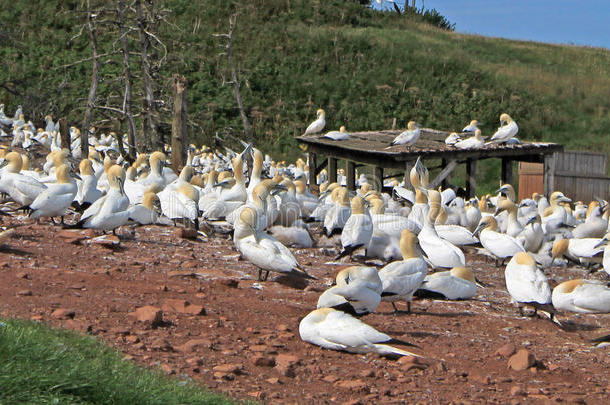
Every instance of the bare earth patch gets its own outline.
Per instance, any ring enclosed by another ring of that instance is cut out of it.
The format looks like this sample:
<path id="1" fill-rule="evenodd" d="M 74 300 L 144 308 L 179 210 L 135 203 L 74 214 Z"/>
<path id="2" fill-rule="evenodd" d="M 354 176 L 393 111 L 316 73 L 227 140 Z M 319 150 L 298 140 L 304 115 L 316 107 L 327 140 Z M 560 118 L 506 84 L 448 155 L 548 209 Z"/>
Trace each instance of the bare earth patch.
<path id="1" fill-rule="evenodd" d="M 414 301 L 412 314 L 393 315 L 391 306 L 383 302 L 376 312 L 362 320 L 383 332 L 418 345 L 425 358 L 415 361 L 411 358 L 396 360 L 328 351 L 302 342 L 298 335 L 299 320 L 315 307 L 319 294 L 329 285 L 340 266 L 324 264 L 332 259 L 319 248 L 296 250 L 296 256 L 307 271 L 319 279 L 306 287 L 283 280 L 256 283 L 256 269 L 240 259 L 230 240 L 213 236 L 209 241 L 182 239 L 175 228 L 155 227 L 122 228 L 119 246 L 114 239 L 94 240 L 91 233 L 63 231 L 57 226 L 25 223 L 0 248 L 0 315 L 36 320 L 98 336 L 141 365 L 159 367 L 167 373 L 188 377 L 237 398 L 261 400 L 270 403 L 395 403 L 421 401 L 439 403 L 575 402 L 607 403 L 610 387 L 607 377 L 610 370 L 608 348 L 596 349 L 585 340 L 605 334 L 610 328 L 610 315 L 563 314 L 568 330 L 560 330 L 545 318 L 520 318 L 505 289 L 503 270 L 470 253 L 466 258 L 480 280 L 489 285 L 472 301 L 448 302 L 432 300 Z M 585 268 L 553 269 L 548 274 L 555 284 L 569 278 L 588 277 Z M 14 218 L 3 226 L 23 224 Z"/>

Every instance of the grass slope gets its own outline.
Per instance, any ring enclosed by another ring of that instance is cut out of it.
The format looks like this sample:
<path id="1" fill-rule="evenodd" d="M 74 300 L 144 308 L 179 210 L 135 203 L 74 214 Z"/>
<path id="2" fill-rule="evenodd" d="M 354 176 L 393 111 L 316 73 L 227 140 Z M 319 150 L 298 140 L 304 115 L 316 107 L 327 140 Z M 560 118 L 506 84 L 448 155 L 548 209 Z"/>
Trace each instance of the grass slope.
<path id="1" fill-rule="evenodd" d="M 108 348 L 93 338 L 77 335 L 73 332 L 51 329 L 43 325 L 30 322 L 4 319 L 0 323 L 0 404 L 33 403 L 90 404 L 230 404 L 234 402 L 222 396 L 210 393 L 202 387 L 174 379 L 170 379 L 158 372 L 146 370 L 122 359 L 119 353 Z"/>
<path id="2" fill-rule="evenodd" d="M 198 142 L 209 142 L 215 133 L 230 128 L 238 134 L 241 126 L 230 85 L 223 83 L 228 74 L 224 57 L 219 54 L 219 40 L 212 35 L 227 31 L 228 15 L 239 9 L 234 49 L 243 82 L 243 94 L 259 145 L 276 158 L 294 159 L 298 154 L 293 137 L 301 133 L 320 107 L 327 109 L 327 127 L 333 129 L 345 124 L 349 130 L 369 130 L 389 127 L 395 117 L 400 127 L 413 118 L 426 127 L 458 130 L 474 118 L 484 123 L 483 135 L 491 135 L 497 126 L 500 112 L 507 112 L 518 121 L 522 139 L 560 142 L 571 148 L 610 152 L 607 136 L 610 132 L 610 53 L 607 49 L 555 45 L 490 38 L 452 33 L 391 13 L 372 10 L 347 0 L 253 0 L 192 2 L 187 0 L 166 0 L 162 3 L 172 12 L 161 35 L 168 47 L 168 57 L 159 74 L 166 78 L 178 71 L 189 78 L 189 116 L 197 126 L 193 133 Z M 8 79 L 20 83 L 23 95 L 48 101 L 48 108 L 57 115 L 69 114 L 73 120 L 80 120 L 88 87 L 89 65 L 53 70 L 57 66 L 88 57 L 89 49 L 85 39 L 68 40 L 78 30 L 77 21 L 68 10 L 80 4 L 70 0 L 50 0 L 40 5 L 22 1 L 0 11 L 0 25 L 20 27 L 23 39 L 12 45 L 0 46 L 0 56 L 10 65 L 0 73 L 0 83 Z M 15 107 L 20 98 L 0 89 L 0 101 Z M 104 69 L 109 73 L 119 68 L 109 64 Z M 106 52 L 113 41 L 107 41 L 102 46 Z M 102 85 L 101 92 L 111 92 Z"/>

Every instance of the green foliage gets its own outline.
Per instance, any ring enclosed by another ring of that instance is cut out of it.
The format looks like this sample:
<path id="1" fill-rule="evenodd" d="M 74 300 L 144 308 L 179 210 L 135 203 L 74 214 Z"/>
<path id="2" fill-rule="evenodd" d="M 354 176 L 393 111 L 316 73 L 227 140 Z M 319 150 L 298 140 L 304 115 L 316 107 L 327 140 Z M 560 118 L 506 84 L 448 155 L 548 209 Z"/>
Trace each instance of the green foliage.
<path id="1" fill-rule="evenodd" d="M 164 0 L 163 5 L 171 12 L 159 35 L 168 47 L 168 58 L 158 74 L 168 90 L 171 74 L 182 73 L 189 79 L 188 108 L 195 143 L 211 143 L 215 133 L 227 131 L 239 136 L 243 130 L 232 92 L 226 60 L 219 50 L 221 40 L 212 34 L 228 32 L 228 15 L 238 12 L 234 51 L 242 83 L 242 93 L 259 147 L 276 158 L 295 159 L 300 153 L 294 140 L 315 117 L 316 108 L 327 110 L 327 128 L 334 129 L 346 124 L 348 130 L 370 130 L 390 127 L 394 117 L 400 128 L 413 118 L 427 127 L 449 130 L 460 129 L 473 118 L 483 122 L 483 136 L 490 136 L 497 126 L 500 113 L 507 112 L 519 123 L 521 139 L 564 143 L 567 147 L 610 152 L 607 136 L 610 131 L 610 53 L 605 49 L 552 45 L 457 34 L 390 11 L 384 12 L 361 6 L 358 1 L 321 0 L 208 0 L 201 2 L 186 0 Z M 0 10 L 0 35 L 6 30 L 14 40 L 0 44 L 0 56 L 7 66 L 0 71 L 0 83 L 12 82 L 21 94 L 14 95 L 0 88 L 0 101 L 6 104 L 9 112 L 22 102 L 29 116 L 39 119 L 49 111 L 56 116 L 67 115 L 72 122 L 80 122 L 89 81 L 90 63 L 53 71 L 58 66 L 89 57 L 90 50 L 84 37 L 69 41 L 78 31 L 83 16 L 73 15 L 81 2 L 62 0 L 50 0 L 39 3 L 22 1 Z M 442 25 L 446 23 L 432 9 L 428 17 Z M 169 107 L 162 117 L 165 122 L 170 122 Z M 121 66 L 104 65 L 104 73 Z M 112 89 L 100 88 L 101 94 L 109 94 Z M 112 40 L 106 40 L 104 50 L 112 46 Z"/>
<path id="2" fill-rule="evenodd" d="M 170 379 L 159 372 L 142 369 L 122 359 L 120 354 L 108 348 L 93 338 L 80 336 L 68 331 L 50 329 L 44 325 L 14 320 L 0 320 L 0 403 L 5 404 L 27 403 L 86 404 L 227 404 L 235 403 L 220 395 L 212 394 L 201 387 L 190 382 Z"/>

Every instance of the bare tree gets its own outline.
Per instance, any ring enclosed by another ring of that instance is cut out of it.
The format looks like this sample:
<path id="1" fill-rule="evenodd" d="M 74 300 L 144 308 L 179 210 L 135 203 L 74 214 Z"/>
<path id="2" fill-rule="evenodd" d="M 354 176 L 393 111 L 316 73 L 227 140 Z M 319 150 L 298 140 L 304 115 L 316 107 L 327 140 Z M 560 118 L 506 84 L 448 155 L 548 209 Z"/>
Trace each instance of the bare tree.
<path id="1" fill-rule="evenodd" d="M 239 78 L 236 64 L 233 57 L 233 35 L 235 31 L 237 18 L 237 14 L 234 14 L 229 17 L 229 32 L 226 34 L 216 34 L 215 37 L 220 37 L 226 40 L 226 44 L 222 46 L 225 51 L 231 72 L 231 82 L 228 83 L 233 85 L 234 94 L 244 129 L 245 138 L 248 143 L 253 143 L 253 132 L 243 104 L 243 100 L 241 95 Z"/>
<path id="2" fill-rule="evenodd" d="M 126 18 L 125 13 L 126 9 L 125 0 L 119 0 L 118 3 L 117 14 L 120 34 L 121 48 L 123 55 L 123 59 L 124 69 L 123 73 L 124 79 L 124 96 L 122 109 L 127 120 L 128 130 L 129 158 L 135 159 L 137 151 L 135 122 L 131 113 L 131 105 L 132 93 L 131 86 L 132 78 L 130 64 L 130 59 L 128 41 L 129 28 L 126 24 Z"/>
<path id="3" fill-rule="evenodd" d="M 90 0 L 87 0 L 86 7 L 86 17 L 87 21 L 86 25 L 88 30 L 92 54 L 92 71 L 91 82 L 83 121 L 81 131 L 81 155 L 83 158 L 88 156 L 88 136 L 92 118 L 93 110 L 95 107 L 95 103 L 99 81 L 99 70 L 100 66 L 99 59 L 96 26 L 95 21 L 97 14 L 92 12 Z"/>
<path id="4" fill-rule="evenodd" d="M 150 23 L 155 21 L 154 14 L 155 0 L 136 0 L 136 17 L 139 31 L 141 70 L 142 74 L 144 95 L 143 104 L 143 126 L 145 137 L 144 141 L 146 149 L 161 149 L 163 145 L 159 135 L 157 115 L 154 92 L 154 88 L 151 62 L 149 53 L 151 49 L 151 33 L 148 31 Z M 149 7 L 144 6 L 145 1 Z"/>
<path id="5" fill-rule="evenodd" d="M 188 121 L 186 103 L 186 91 L 187 79 L 181 75 L 174 75 L 173 79 L 174 97 L 174 111 L 172 123 L 172 139 L 171 143 L 172 149 L 171 158 L 173 170 L 178 173 L 186 160 L 187 130 Z"/>

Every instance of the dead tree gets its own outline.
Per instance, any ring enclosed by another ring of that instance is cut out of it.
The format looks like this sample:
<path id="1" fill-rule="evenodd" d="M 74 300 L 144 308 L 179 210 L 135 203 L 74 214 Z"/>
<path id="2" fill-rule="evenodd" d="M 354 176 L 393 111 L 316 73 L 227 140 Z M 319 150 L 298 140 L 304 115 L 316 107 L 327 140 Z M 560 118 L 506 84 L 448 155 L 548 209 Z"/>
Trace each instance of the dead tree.
<path id="1" fill-rule="evenodd" d="M 174 104 L 172 126 L 172 138 L 171 143 L 172 151 L 171 155 L 172 169 L 178 174 L 186 161 L 187 129 L 187 122 L 186 91 L 187 79 L 181 75 L 174 75 L 173 80 L 174 100 Z"/>
<path id="2" fill-rule="evenodd" d="M 91 124 L 93 111 L 99 83 L 99 69 L 100 67 L 98 49 L 96 27 L 95 22 L 96 14 L 92 12 L 91 7 L 90 0 L 87 0 L 87 21 L 86 25 L 88 30 L 92 54 L 92 72 L 91 81 L 84 118 L 81 130 L 81 155 L 83 158 L 88 156 L 88 139 L 89 129 Z"/>
<path id="3" fill-rule="evenodd" d="M 163 146 L 159 135 L 158 126 L 157 114 L 154 93 L 154 87 L 151 62 L 149 53 L 151 49 L 151 44 L 149 28 L 149 21 L 154 19 L 154 0 L 140 0 L 136 0 L 136 16 L 138 27 L 140 47 L 140 55 L 144 94 L 142 115 L 143 115 L 144 142 L 147 149 L 161 149 Z M 144 4 L 145 1 L 150 4 L 150 9 L 147 9 Z"/>
<path id="4" fill-rule="evenodd" d="M 227 58 L 231 72 L 231 81 L 229 84 L 233 85 L 235 99 L 237 104 L 244 129 L 245 141 L 251 144 L 253 143 L 253 132 L 243 104 L 243 100 L 241 95 L 239 78 L 236 64 L 233 57 L 233 36 L 236 26 L 237 15 L 235 14 L 229 17 L 229 30 L 228 34 L 216 34 L 215 37 L 220 37 L 226 40 L 226 44 L 222 46 L 225 51 L 225 54 Z"/>
<path id="5" fill-rule="evenodd" d="M 59 125 L 59 129 L 61 142 L 61 146 L 62 148 L 66 148 L 71 151 L 71 141 L 70 134 L 66 118 L 60 118 L 58 121 Z"/>
<path id="6" fill-rule="evenodd" d="M 121 50 L 123 54 L 123 61 L 124 69 L 123 73 L 124 79 L 124 95 L 122 108 L 124 115 L 127 119 L 128 130 L 129 158 L 134 161 L 137 153 L 136 134 L 136 129 L 134 120 L 131 111 L 131 106 L 132 94 L 131 87 L 132 77 L 131 73 L 128 40 L 128 35 L 129 29 L 126 24 L 125 10 L 126 10 L 125 0 L 119 0 L 117 12 L 121 44 Z"/>

